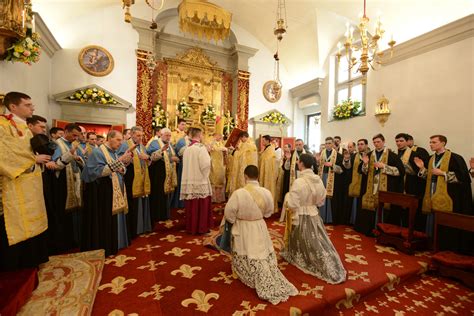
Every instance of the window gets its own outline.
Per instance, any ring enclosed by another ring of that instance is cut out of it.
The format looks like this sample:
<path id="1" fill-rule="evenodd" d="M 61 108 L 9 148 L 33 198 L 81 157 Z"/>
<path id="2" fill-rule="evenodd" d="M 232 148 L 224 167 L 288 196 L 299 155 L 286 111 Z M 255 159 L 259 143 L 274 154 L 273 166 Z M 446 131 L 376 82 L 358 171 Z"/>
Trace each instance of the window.
<path id="1" fill-rule="evenodd" d="M 350 98 L 354 101 L 361 101 L 361 106 L 360 115 L 365 115 L 366 85 L 362 84 L 362 82 L 365 78 L 357 70 L 358 64 L 351 69 L 349 69 L 349 64 L 348 59 L 344 55 L 340 57 L 340 62 L 337 62 L 337 57 L 335 57 L 335 92 L 334 105 L 330 106 L 329 113 L 332 113 L 332 109 L 335 105 L 339 104 L 344 100 Z M 349 59 L 353 57 L 360 59 L 360 52 L 357 51 L 350 55 L 349 54 Z M 332 114 L 328 117 L 332 118 Z"/>
<path id="2" fill-rule="evenodd" d="M 319 152 L 320 143 L 321 135 L 321 129 L 320 120 L 321 114 L 319 111 L 318 113 L 312 114 L 306 116 L 306 132 L 307 130 L 306 139 L 306 143 L 311 151 L 314 152 Z"/>

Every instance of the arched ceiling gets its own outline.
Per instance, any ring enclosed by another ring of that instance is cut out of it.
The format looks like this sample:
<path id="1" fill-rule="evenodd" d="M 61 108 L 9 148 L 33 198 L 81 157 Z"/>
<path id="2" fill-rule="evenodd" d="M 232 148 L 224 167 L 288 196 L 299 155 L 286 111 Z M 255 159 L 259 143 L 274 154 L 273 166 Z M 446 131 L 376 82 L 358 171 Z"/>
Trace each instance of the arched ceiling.
<path id="1" fill-rule="evenodd" d="M 363 10 L 363 0 L 286 0 L 288 31 L 280 45 L 281 62 L 292 79 L 288 80 L 295 85 L 325 75 L 322 70 L 328 54 L 332 52 L 336 43 L 342 39 L 347 21 L 356 25 Z M 387 33 L 384 43 L 389 40 L 391 33 L 398 44 L 468 15 L 474 13 L 474 0 L 367 0 L 367 14 L 373 24 L 379 13 Z M 214 3 L 233 13 L 233 22 L 251 33 L 271 51 L 275 51 L 277 47 L 273 29 L 275 24 L 277 0 L 210 0 Z M 121 6 L 121 0 L 33 0 L 33 6 L 44 18 L 47 24 L 59 25 L 66 20 L 94 9 Z M 145 0 L 135 0 L 136 4 L 132 6 L 131 12 L 134 17 L 151 20 L 150 8 L 145 4 Z M 164 0 L 163 10 L 176 8 L 181 1 L 177 0 Z M 157 4 L 161 1 L 155 0 Z"/>

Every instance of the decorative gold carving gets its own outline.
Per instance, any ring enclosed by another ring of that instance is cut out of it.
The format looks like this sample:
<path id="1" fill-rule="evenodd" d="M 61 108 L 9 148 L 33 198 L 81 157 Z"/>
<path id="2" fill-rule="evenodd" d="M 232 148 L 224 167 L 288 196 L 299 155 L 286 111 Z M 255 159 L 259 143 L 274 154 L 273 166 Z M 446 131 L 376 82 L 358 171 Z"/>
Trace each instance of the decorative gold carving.
<path id="1" fill-rule="evenodd" d="M 203 53 L 202 49 L 201 49 L 197 47 L 193 47 L 183 53 L 176 56 L 176 60 L 179 61 L 193 65 L 201 65 L 199 66 L 214 68 L 216 64 L 216 62 L 212 62 L 208 56 Z"/>
<path id="2" fill-rule="evenodd" d="M 391 113 L 389 106 L 389 100 L 383 95 L 377 102 L 376 110 L 375 111 L 375 115 L 377 119 L 381 125 L 383 127 L 386 122 L 387 122 L 388 118 Z"/>

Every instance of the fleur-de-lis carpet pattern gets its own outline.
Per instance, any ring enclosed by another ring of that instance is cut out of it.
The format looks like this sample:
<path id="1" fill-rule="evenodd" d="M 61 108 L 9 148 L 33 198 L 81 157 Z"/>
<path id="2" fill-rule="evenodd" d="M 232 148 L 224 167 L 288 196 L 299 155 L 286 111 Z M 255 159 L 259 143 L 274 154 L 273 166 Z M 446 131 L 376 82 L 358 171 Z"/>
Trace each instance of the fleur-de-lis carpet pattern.
<path id="1" fill-rule="evenodd" d="M 179 316 L 207 314 L 212 315 L 320 315 L 322 311 L 327 315 L 455 315 L 470 315 L 474 313 L 474 293 L 452 280 L 425 275 L 428 265 L 430 253 L 421 253 L 412 257 L 387 246 L 376 245 L 375 239 L 366 237 L 345 226 L 327 226 L 334 244 L 348 273 L 346 282 L 338 285 L 330 285 L 297 269 L 280 258 L 279 254 L 283 246 L 284 226 L 274 217 L 266 221 L 277 254 L 279 266 L 283 274 L 299 289 L 299 294 L 276 306 L 259 299 L 255 291 L 244 285 L 232 271 L 230 256 L 212 249 L 212 242 L 217 232 L 206 235 L 188 235 L 185 231 L 184 213 L 173 210 L 171 221 L 157 223 L 154 232 L 139 237 L 127 248 L 122 250 L 114 257 L 106 258 L 101 284 L 94 303 L 93 315 L 164 315 Z M 222 217 L 222 207 L 214 213 L 216 230 Z"/>

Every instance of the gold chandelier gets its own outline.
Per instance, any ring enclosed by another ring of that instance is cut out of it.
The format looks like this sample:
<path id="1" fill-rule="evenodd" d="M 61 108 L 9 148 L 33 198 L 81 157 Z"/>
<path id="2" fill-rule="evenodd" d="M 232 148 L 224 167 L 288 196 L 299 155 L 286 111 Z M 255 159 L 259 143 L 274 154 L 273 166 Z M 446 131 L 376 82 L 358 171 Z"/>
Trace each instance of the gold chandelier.
<path id="1" fill-rule="evenodd" d="M 354 35 L 353 37 L 354 28 L 348 24 L 345 36 L 346 38 L 344 45 L 346 58 L 348 59 L 349 69 L 351 69 L 358 64 L 358 70 L 364 77 L 369 70 L 369 66 L 374 70 L 376 70 L 377 65 L 381 65 L 384 53 L 380 51 L 378 44 L 385 32 L 382 27 L 382 24 L 379 17 L 376 24 L 375 34 L 373 36 L 369 37 L 368 29 L 369 19 L 366 15 L 366 0 L 364 0 L 364 13 L 359 23 L 358 28 L 360 35 L 360 44 L 354 44 Z M 390 47 L 390 59 L 393 55 L 393 48 L 396 43 L 393 38 L 387 43 Z M 339 62 L 342 55 L 341 52 L 341 43 L 338 43 L 338 53 L 336 54 L 338 62 Z M 354 52 L 360 52 L 360 57 L 358 61 L 355 56 Z"/>
<path id="2" fill-rule="evenodd" d="M 232 14 L 224 9 L 206 0 L 183 0 L 178 7 L 180 31 L 190 33 L 196 35 L 200 38 L 214 39 L 215 41 L 224 40 L 229 36 Z"/>

